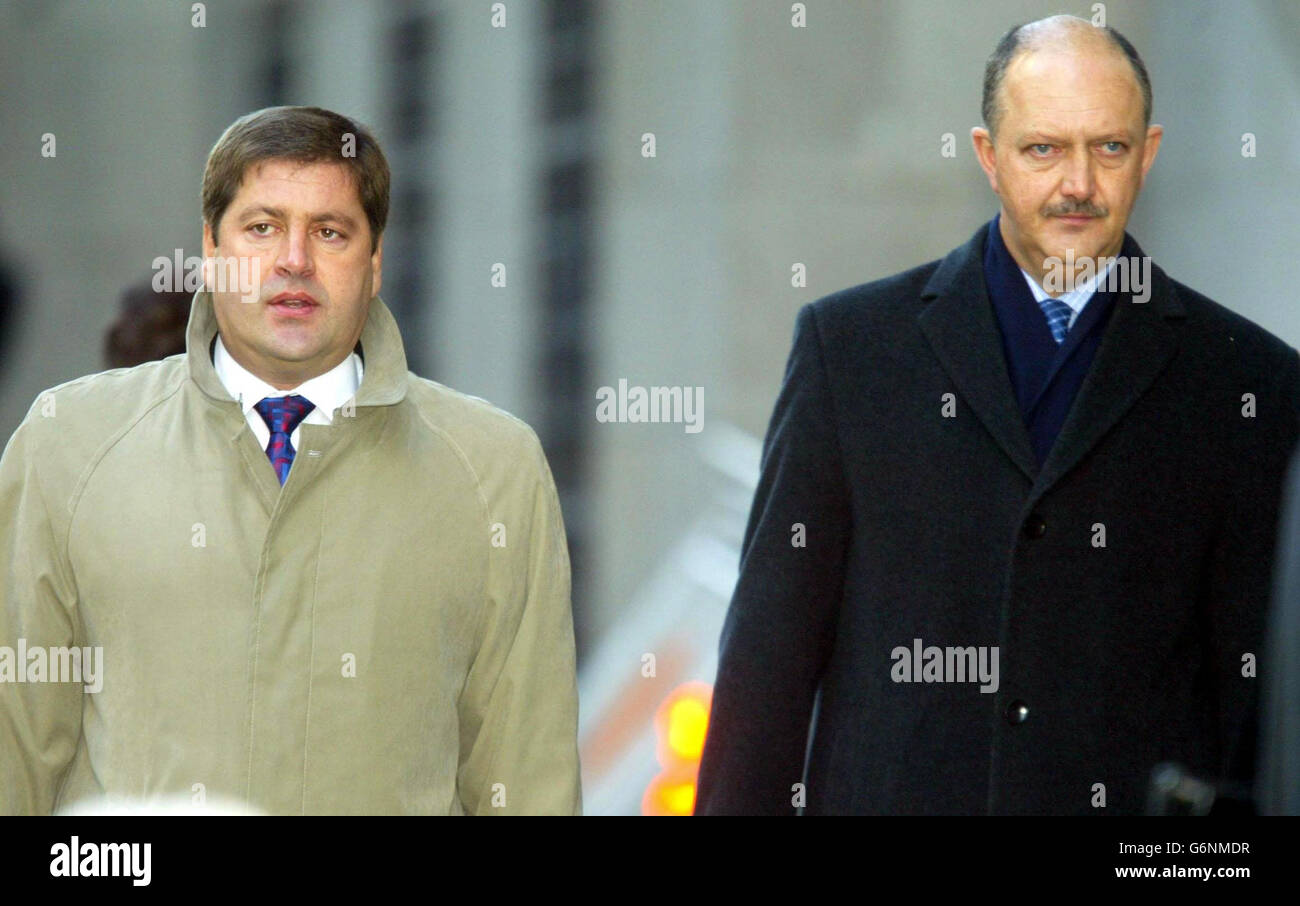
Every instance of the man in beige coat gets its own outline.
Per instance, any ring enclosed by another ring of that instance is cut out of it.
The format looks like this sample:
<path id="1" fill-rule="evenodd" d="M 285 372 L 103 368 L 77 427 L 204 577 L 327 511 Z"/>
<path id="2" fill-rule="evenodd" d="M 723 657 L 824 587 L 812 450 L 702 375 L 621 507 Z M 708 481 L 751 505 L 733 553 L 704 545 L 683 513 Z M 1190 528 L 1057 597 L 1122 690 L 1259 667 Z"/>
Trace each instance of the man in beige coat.
<path id="1" fill-rule="evenodd" d="M 210 153 L 202 184 L 206 289 L 194 295 L 185 355 L 72 380 L 42 393 L 7 444 L 0 472 L 0 813 L 50 813 L 93 799 L 139 803 L 180 795 L 275 813 L 513 814 L 581 812 L 569 565 L 560 508 L 547 462 L 531 428 L 498 408 L 409 373 L 397 324 L 378 296 L 390 176 L 381 151 L 364 127 L 329 111 L 302 107 L 259 110 L 229 127 Z M 254 282 L 238 286 L 222 280 L 221 262 L 234 263 Z"/>

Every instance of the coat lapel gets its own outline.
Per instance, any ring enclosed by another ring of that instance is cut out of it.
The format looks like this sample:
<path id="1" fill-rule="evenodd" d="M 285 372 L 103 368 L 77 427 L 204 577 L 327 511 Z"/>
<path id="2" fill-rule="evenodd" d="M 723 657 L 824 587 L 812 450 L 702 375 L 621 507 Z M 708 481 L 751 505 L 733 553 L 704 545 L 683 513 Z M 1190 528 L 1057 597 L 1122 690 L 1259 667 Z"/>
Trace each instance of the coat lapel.
<path id="1" fill-rule="evenodd" d="M 1038 470 L 1029 437 L 1015 397 L 1001 344 L 1000 335 L 987 291 L 982 265 L 985 241 L 989 227 L 986 222 L 967 244 L 951 252 L 940 264 L 922 292 L 922 298 L 931 300 L 918 317 L 919 326 L 963 399 L 1003 450 L 1032 482 Z"/>
<path id="2" fill-rule="evenodd" d="M 1133 302 L 1126 293 L 1119 298 L 1092 364 L 1046 461 L 1040 471 L 1014 394 L 981 263 L 989 224 L 984 224 L 966 245 L 954 250 L 940 264 L 922 291 L 922 300 L 931 300 L 918 317 L 919 326 L 960 394 L 1005 453 L 1033 483 L 1031 498 L 1038 498 L 1085 457 L 1150 386 L 1177 350 L 1177 332 L 1166 322 L 1186 315 L 1168 276 L 1154 263 L 1151 268 L 1151 298 L 1146 302 Z M 1134 243 L 1138 256 L 1146 254 Z"/>
<path id="3" fill-rule="evenodd" d="M 1147 390 L 1177 352 L 1178 333 L 1168 321 L 1185 317 L 1185 310 L 1168 276 L 1154 262 L 1151 267 L 1151 297 L 1145 302 L 1134 302 L 1126 292 L 1116 299 L 1115 308 L 1094 359 L 1036 481 L 1030 496 L 1036 499 L 1079 463 Z M 1145 258 L 1145 253 L 1134 243 L 1137 255 Z"/>

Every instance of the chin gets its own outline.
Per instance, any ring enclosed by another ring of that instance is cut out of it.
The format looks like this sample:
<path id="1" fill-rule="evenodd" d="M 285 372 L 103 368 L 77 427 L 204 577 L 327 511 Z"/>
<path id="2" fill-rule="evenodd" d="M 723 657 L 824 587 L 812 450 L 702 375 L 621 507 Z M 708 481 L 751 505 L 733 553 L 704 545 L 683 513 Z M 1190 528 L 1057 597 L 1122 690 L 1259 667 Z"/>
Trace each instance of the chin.
<path id="1" fill-rule="evenodd" d="M 297 363 L 311 360 L 319 354 L 320 350 L 295 347 L 282 347 L 273 345 L 267 348 L 266 354 L 272 359 L 288 363 Z"/>

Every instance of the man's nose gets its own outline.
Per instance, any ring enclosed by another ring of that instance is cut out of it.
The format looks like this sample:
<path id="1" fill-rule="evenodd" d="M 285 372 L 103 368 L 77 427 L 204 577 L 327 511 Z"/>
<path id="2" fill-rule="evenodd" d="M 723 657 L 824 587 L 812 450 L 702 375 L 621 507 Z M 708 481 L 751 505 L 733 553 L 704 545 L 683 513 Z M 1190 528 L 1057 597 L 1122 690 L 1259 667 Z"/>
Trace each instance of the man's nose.
<path id="1" fill-rule="evenodd" d="M 1094 162 L 1088 150 L 1084 149 L 1071 155 L 1064 163 L 1065 170 L 1061 187 L 1062 194 L 1075 200 L 1085 200 L 1091 198 L 1095 190 Z"/>
<path id="2" fill-rule="evenodd" d="M 304 227 L 294 227 L 289 230 L 276 265 L 277 270 L 286 275 L 297 276 L 311 274 L 313 267 L 313 263 L 309 241 L 308 230 Z"/>

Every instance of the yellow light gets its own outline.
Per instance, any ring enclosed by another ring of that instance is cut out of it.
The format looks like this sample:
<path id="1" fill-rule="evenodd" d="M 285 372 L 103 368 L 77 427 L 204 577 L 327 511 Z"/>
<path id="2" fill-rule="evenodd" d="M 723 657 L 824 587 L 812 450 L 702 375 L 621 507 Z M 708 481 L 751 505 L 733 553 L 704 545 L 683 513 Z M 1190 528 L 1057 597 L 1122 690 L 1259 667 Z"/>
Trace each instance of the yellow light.
<path id="1" fill-rule="evenodd" d="M 701 756 L 706 736 L 709 712 L 707 705 L 696 697 L 682 697 L 670 706 L 668 742 L 674 754 L 683 759 L 697 761 Z"/>
<path id="2" fill-rule="evenodd" d="M 702 682 L 689 682 L 678 686 L 660 705 L 655 713 L 656 755 L 662 769 L 651 781 L 641 798 L 643 815 L 686 816 L 693 814 L 696 798 L 696 780 L 707 733 L 712 693 L 712 687 Z"/>
<path id="3" fill-rule="evenodd" d="M 696 789 L 694 783 L 684 783 L 664 786 L 659 792 L 660 800 L 669 815 L 688 816 L 692 814 L 694 806 Z"/>

